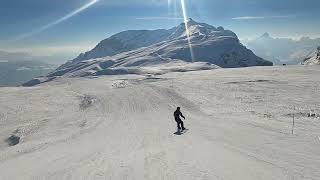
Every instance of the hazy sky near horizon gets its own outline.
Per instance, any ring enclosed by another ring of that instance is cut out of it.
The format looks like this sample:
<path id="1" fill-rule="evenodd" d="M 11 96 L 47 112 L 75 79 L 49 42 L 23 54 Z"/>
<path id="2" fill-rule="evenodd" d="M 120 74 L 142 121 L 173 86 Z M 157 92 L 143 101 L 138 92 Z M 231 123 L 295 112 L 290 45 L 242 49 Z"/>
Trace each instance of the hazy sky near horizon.
<path id="1" fill-rule="evenodd" d="M 66 54 L 66 56 L 73 56 L 79 53 L 93 48 L 100 40 L 104 39 L 113 34 L 124 30 L 135 29 L 149 29 L 170 28 L 177 25 L 183 21 L 180 5 L 180 0 L 89 0 L 30 0 L 26 1 L 16 0 L 0 0 L 0 50 L 19 51 L 29 51 L 34 54 L 38 55 L 51 54 Z M 303 36 L 320 37 L 320 23 L 319 19 L 320 15 L 320 0 L 185 0 L 189 17 L 197 21 L 204 22 L 216 26 L 222 26 L 233 31 L 242 39 L 254 38 L 261 35 L 265 32 L 269 32 L 272 36 L 279 37 L 289 37 L 298 38 Z"/>

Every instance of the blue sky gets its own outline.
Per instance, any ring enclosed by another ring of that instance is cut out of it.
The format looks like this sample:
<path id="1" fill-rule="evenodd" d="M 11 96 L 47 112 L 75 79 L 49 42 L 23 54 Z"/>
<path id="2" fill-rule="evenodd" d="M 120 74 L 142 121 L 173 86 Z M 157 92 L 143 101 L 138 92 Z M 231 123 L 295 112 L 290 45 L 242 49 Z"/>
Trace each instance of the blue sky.
<path id="1" fill-rule="evenodd" d="M 182 22 L 182 15 L 179 0 L 80 0 L 0 0 L 0 49 L 12 51 L 28 51 L 33 54 L 37 55 L 52 54 L 65 54 L 67 58 L 74 56 L 82 51 L 89 50 L 101 40 L 113 34 L 124 30 L 133 29 L 147 29 L 170 28 Z M 320 21 L 318 20 L 320 16 L 320 0 L 186 0 L 188 15 L 197 21 L 205 22 L 215 26 L 222 26 L 235 32 L 242 39 L 253 38 L 259 36 L 265 32 L 269 32 L 272 36 L 279 37 L 292 37 L 296 38 L 304 36 L 316 37 L 320 37 Z"/>

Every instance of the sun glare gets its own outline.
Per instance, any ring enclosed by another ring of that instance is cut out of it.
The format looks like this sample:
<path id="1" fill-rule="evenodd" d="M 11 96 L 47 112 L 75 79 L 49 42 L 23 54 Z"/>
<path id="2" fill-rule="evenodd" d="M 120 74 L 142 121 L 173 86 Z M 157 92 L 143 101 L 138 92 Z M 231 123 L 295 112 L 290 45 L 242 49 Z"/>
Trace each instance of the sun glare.
<path id="1" fill-rule="evenodd" d="M 188 23 L 188 18 L 189 20 L 187 13 L 186 7 L 185 0 L 181 0 L 181 7 L 183 15 L 184 21 L 186 32 L 187 37 L 188 41 L 188 43 L 190 51 L 191 59 L 193 63 L 194 60 L 194 54 L 191 40 L 190 35 L 190 33 Z"/>
<path id="2" fill-rule="evenodd" d="M 190 54 L 192 62 L 194 62 L 195 58 L 194 59 L 194 54 L 191 40 L 189 27 L 188 22 L 189 22 L 188 19 L 189 21 L 186 5 L 185 0 L 180 0 L 181 7 L 182 13 L 183 18 L 185 26 L 187 39 L 188 40 L 188 44 L 190 52 Z M 168 7 L 169 11 L 170 11 L 172 4 L 176 4 L 176 2 L 172 2 L 175 0 L 168 0 Z M 176 13 L 177 12 L 174 12 L 174 16 Z M 174 7 L 175 11 L 177 10 Z"/>

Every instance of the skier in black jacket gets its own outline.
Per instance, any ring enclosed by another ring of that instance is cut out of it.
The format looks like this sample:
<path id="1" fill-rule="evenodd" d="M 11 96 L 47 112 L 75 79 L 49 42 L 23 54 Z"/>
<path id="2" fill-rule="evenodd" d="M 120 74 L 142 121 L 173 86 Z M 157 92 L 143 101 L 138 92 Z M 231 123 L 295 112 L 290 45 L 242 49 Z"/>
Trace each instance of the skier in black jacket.
<path id="1" fill-rule="evenodd" d="M 180 107 L 177 107 L 176 111 L 174 112 L 174 116 L 176 123 L 177 121 L 177 126 L 179 131 L 182 130 L 182 131 L 186 129 L 184 126 L 184 124 L 182 120 L 181 121 L 180 116 L 185 119 L 185 118 L 181 112 L 180 109 Z"/>

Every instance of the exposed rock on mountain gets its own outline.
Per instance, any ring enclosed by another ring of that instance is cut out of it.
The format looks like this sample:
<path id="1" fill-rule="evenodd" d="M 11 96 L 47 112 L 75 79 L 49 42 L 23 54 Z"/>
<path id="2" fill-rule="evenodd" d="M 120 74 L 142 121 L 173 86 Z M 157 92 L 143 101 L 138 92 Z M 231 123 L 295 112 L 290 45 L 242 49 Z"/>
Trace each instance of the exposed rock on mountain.
<path id="1" fill-rule="evenodd" d="M 304 60 L 303 64 L 306 65 L 320 65 L 320 45 L 315 52 L 310 55 L 310 56 L 305 59 Z"/>

